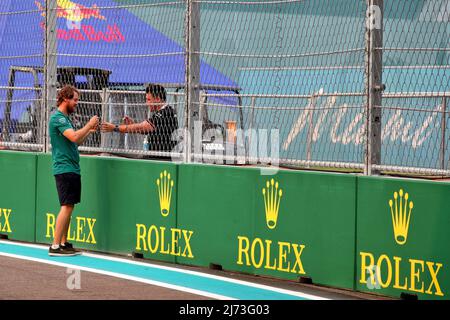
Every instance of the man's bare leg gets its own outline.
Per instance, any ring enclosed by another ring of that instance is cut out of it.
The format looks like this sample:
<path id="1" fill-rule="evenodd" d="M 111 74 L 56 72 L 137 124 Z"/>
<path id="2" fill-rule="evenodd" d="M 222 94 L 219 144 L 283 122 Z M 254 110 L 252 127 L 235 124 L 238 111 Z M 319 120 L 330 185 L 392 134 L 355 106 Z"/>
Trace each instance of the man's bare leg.
<path id="1" fill-rule="evenodd" d="M 73 213 L 74 205 L 62 205 L 56 221 L 55 234 L 54 238 L 53 245 L 59 245 L 67 240 L 67 232 L 69 227 L 72 211 Z"/>

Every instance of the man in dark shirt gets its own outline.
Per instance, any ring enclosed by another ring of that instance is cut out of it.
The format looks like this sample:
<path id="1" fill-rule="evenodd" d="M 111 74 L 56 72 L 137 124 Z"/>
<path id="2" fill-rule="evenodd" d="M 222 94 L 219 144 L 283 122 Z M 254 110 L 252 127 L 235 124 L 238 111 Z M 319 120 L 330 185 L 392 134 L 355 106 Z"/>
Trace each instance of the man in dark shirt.
<path id="1" fill-rule="evenodd" d="M 178 121 L 174 108 L 166 103 L 166 91 L 163 86 L 155 84 L 149 84 L 146 88 L 146 103 L 152 113 L 150 118 L 139 123 L 136 123 L 128 117 L 124 117 L 124 124 L 116 125 L 106 122 L 102 122 L 101 128 L 103 132 L 139 133 L 148 135 L 147 136 L 150 151 L 162 151 L 169 152 L 173 150 L 177 143 L 175 140 L 172 140 L 172 133 L 178 129 Z"/>

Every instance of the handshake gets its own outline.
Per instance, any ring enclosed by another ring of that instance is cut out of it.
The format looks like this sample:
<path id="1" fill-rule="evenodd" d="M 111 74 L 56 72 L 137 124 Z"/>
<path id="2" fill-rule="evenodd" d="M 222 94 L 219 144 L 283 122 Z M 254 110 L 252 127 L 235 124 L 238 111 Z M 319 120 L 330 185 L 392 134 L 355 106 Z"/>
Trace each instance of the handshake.
<path id="1" fill-rule="evenodd" d="M 100 120 L 98 116 L 93 116 L 89 121 L 87 125 L 90 129 L 88 130 L 92 133 L 96 132 L 100 126 L 102 132 L 111 132 L 115 130 L 116 125 L 113 124 L 108 122 L 101 122 L 100 124 Z M 127 116 L 125 116 L 122 120 L 122 124 L 129 125 L 134 124 L 133 120 Z"/>
<path id="2" fill-rule="evenodd" d="M 89 128 L 89 132 L 92 133 L 96 132 L 98 129 L 99 121 L 99 117 L 96 115 L 89 120 L 89 121 L 87 125 Z"/>

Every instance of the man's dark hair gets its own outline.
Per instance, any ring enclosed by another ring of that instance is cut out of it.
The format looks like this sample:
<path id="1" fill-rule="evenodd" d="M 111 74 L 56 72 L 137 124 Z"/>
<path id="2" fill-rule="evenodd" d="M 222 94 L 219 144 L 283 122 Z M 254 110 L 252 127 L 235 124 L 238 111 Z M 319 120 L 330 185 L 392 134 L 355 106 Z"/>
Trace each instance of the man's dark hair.
<path id="1" fill-rule="evenodd" d="M 79 91 L 73 86 L 69 85 L 65 85 L 59 92 L 57 96 L 57 106 L 59 106 L 63 101 L 64 103 L 64 99 L 71 99 L 74 97 L 75 91 L 79 96 Z"/>
<path id="2" fill-rule="evenodd" d="M 146 88 L 146 94 L 151 94 L 153 97 L 158 98 L 165 102 L 166 100 L 166 91 L 164 87 L 160 85 L 156 84 L 148 84 Z"/>

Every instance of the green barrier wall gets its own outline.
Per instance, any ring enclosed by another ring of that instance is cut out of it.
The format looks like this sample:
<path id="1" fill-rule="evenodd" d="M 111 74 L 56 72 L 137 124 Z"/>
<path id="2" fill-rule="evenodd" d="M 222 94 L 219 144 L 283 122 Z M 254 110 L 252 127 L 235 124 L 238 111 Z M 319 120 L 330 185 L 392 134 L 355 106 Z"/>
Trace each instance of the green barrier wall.
<path id="1" fill-rule="evenodd" d="M 237 270 L 249 273 L 256 272 L 252 266 L 237 264 L 237 255 L 238 235 L 245 235 L 253 239 L 254 233 L 254 223 L 253 214 L 257 199 L 255 184 L 260 170 L 201 165 L 179 165 L 179 179 L 180 185 L 178 203 L 178 227 L 194 231 L 191 243 L 193 257 L 177 257 L 177 262 L 192 265 L 207 266 L 211 263 L 218 264 L 227 270 Z"/>
<path id="2" fill-rule="evenodd" d="M 81 203 L 76 206 L 72 217 L 69 235 L 70 239 L 77 247 L 93 250 L 117 253 L 126 253 L 139 252 L 146 258 L 175 262 L 174 256 L 170 254 L 171 238 L 171 229 L 176 226 L 177 168 L 174 164 L 162 162 L 149 162 L 125 159 L 103 158 L 83 156 L 80 163 L 82 176 L 82 196 Z M 54 178 L 51 173 L 51 155 L 38 155 L 38 183 L 36 225 L 36 242 L 48 243 L 52 241 L 56 217 L 60 209 Z M 161 212 L 161 203 L 168 207 L 168 196 L 171 195 L 169 211 L 164 217 Z M 156 184 L 159 178 L 160 187 Z"/>
<path id="3" fill-rule="evenodd" d="M 269 239 L 273 241 L 274 256 L 278 263 L 275 271 L 265 267 L 258 269 L 258 274 L 263 274 L 291 279 L 304 274 L 312 278 L 314 283 L 353 289 L 354 257 L 355 253 L 356 177 L 351 175 L 328 174 L 280 170 L 276 176 L 258 176 L 257 189 L 257 200 L 254 213 L 256 236 L 262 239 Z M 273 229 L 269 228 L 270 224 L 265 207 L 263 188 L 266 198 L 272 187 L 272 178 L 275 186 L 277 182 L 282 190 L 277 221 Z M 286 253 L 285 263 L 280 262 L 280 255 Z"/>
<path id="4" fill-rule="evenodd" d="M 450 193 L 450 184 L 410 180 L 359 177 L 358 181 L 357 252 L 357 276 L 355 280 L 357 290 L 398 297 L 403 293 L 415 294 L 421 299 L 449 299 L 450 281 L 447 269 L 450 264 L 450 205 L 448 200 Z"/>
<path id="5" fill-rule="evenodd" d="M 179 179 L 180 183 L 178 221 L 179 227 L 195 230 L 192 245 L 196 254 L 190 259 L 180 257 L 176 260 L 181 263 L 207 266 L 211 263 L 220 264 L 224 269 L 297 280 L 300 276 L 310 276 L 313 282 L 353 289 L 355 246 L 355 234 L 356 176 L 280 171 L 274 176 L 263 176 L 258 169 L 195 165 L 179 165 Z"/>
<path id="6" fill-rule="evenodd" d="M 10 239 L 35 242 L 35 224 L 36 180 L 36 154 L 32 153 L 28 153 L 1 151 L 0 154 L 0 234 L 5 235 Z"/>
<path id="7" fill-rule="evenodd" d="M 82 174 L 82 202 L 75 208 L 68 238 L 78 247 L 90 250 L 122 254 L 141 253 L 145 258 L 208 267 L 211 263 L 220 265 L 226 270 L 291 279 L 310 276 L 314 283 L 397 297 L 404 293 L 415 294 L 421 299 L 448 299 L 450 284 L 447 268 L 450 262 L 450 206 L 448 202 L 450 184 L 425 181 L 281 170 L 273 176 L 261 175 L 260 169 L 206 165 L 177 165 L 173 163 L 83 156 L 81 160 Z M 49 244 L 52 240 L 59 205 L 54 179 L 51 173 L 51 155 L 3 151 L 0 155 L 0 233 L 11 239 Z"/>

